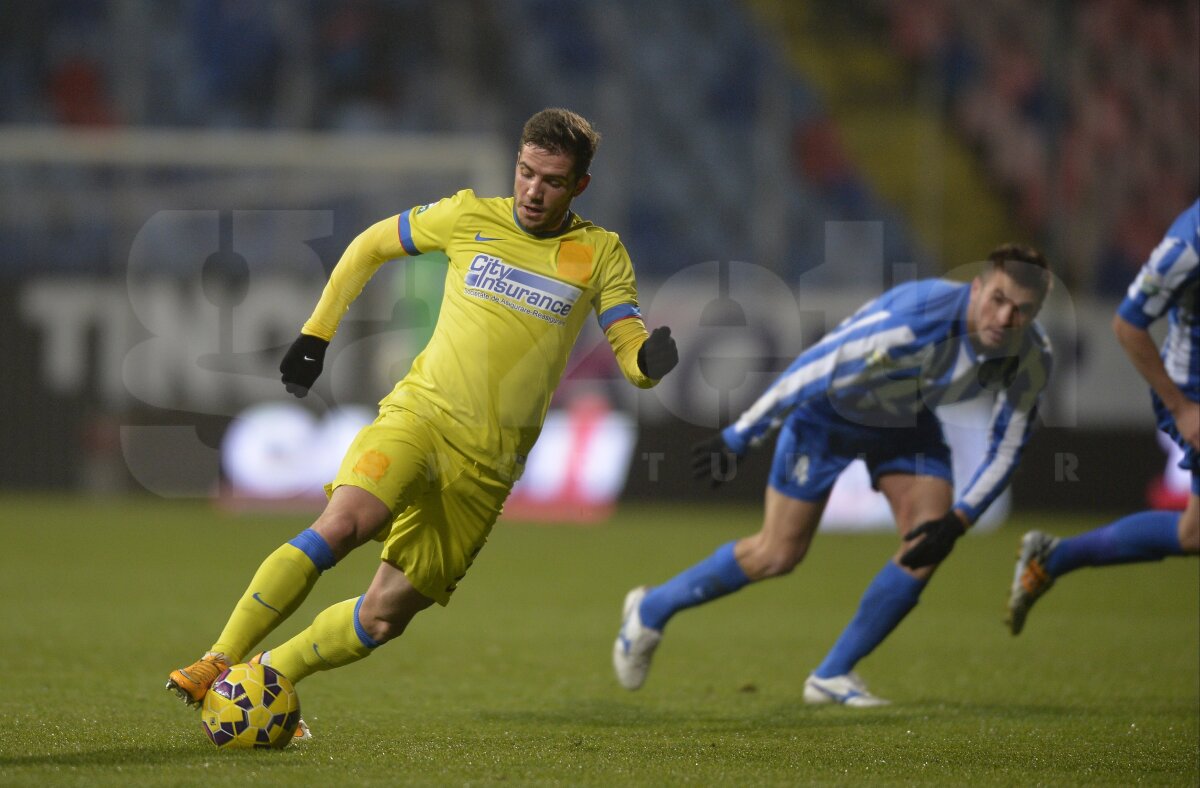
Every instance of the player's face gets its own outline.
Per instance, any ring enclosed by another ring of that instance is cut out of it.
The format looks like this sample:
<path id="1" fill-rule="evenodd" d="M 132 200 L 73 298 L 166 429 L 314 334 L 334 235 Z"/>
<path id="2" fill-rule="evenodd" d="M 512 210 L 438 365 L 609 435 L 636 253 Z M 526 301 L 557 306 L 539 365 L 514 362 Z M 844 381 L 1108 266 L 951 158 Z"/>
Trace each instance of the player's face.
<path id="1" fill-rule="evenodd" d="M 526 230 L 536 233 L 552 232 L 558 229 L 562 224 L 574 197 L 583 192 L 591 178 L 588 174 L 577 180 L 573 172 L 574 160 L 569 154 L 555 153 L 527 144 L 519 152 L 515 171 L 514 196 L 518 220 Z"/>
<path id="2" fill-rule="evenodd" d="M 1036 291 L 1022 286 L 1015 281 L 1003 270 L 996 270 L 973 280 L 971 288 L 970 305 L 968 309 L 968 331 L 977 347 L 985 351 L 1003 350 L 1017 342 L 1028 326 L 1032 323 L 1041 307 L 1041 299 Z"/>

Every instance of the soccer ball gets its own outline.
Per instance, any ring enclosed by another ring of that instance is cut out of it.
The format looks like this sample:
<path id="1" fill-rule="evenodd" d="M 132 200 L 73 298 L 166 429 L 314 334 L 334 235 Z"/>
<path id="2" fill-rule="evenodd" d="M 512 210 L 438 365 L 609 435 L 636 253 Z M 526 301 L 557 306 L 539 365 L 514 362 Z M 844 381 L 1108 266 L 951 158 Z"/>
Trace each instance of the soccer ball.
<path id="1" fill-rule="evenodd" d="M 231 666 L 219 675 L 204 697 L 200 723 L 209 738 L 218 748 L 284 748 L 291 742 L 300 719 L 299 697 L 291 681 L 270 667 L 256 663 L 244 663 Z"/>

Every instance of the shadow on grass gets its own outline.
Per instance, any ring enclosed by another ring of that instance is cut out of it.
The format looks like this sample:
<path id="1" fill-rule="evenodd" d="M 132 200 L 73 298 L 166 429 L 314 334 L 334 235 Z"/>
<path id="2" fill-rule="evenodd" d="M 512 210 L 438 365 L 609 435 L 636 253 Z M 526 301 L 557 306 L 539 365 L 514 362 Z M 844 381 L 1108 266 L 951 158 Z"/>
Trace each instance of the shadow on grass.
<path id="1" fill-rule="evenodd" d="M 65 753 L 38 753 L 16 756 L 0 756 L 0 768 L 57 766 L 82 768 L 119 766 L 140 767 L 167 764 L 175 767 L 204 763 L 219 753 L 224 757 L 267 757 L 284 752 L 279 750 L 250 750 L 220 751 L 210 747 L 202 750 L 190 745 L 171 746 L 146 746 L 108 747 Z"/>
<path id="2" fill-rule="evenodd" d="M 606 729 L 661 729 L 665 726 L 682 727 L 715 732 L 782 730 L 820 728 L 892 726 L 905 720 L 926 718 L 932 715 L 944 718 L 988 719 L 1059 720 L 1083 714 L 1087 711 L 1076 707 L 1046 704 L 985 704 L 924 702 L 863 709 L 776 702 L 752 710 L 716 704 L 701 709 L 645 705 L 611 700 L 567 701 L 561 709 L 518 711 L 482 711 L 477 715 L 479 719 L 492 722 Z"/>

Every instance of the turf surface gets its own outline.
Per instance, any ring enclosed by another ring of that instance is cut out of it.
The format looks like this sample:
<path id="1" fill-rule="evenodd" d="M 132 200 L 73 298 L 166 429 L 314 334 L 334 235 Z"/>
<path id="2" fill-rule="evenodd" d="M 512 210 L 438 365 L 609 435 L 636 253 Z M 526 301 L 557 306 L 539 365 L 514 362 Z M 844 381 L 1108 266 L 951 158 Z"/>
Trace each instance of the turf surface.
<path id="1" fill-rule="evenodd" d="M 1039 518 L 1019 513 L 1003 530 L 964 539 L 907 622 L 859 667 L 872 689 L 896 703 L 878 710 L 803 706 L 801 685 L 851 615 L 863 589 L 895 546 L 894 536 L 822 534 L 798 572 L 680 616 L 671 623 L 648 684 L 636 694 L 620 691 L 611 675 L 609 655 L 623 593 L 634 584 L 661 580 L 757 525 L 754 510 L 708 506 L 665 508 L 626 507 L 612 524 L 583 528 L 501 523 L 449 608 L 421 613 L 404 637 L 360 664 L 312 677 L 298 688 L 315 740 L 281 752 L 217 752 L 202 735 L 197 717 L 162 690 L 166 672 L 207 647 L 262 556 L 308 524 L 309 515 L 223 515 L 204 503 L 143 500 L 104 502 L 7 496 L 0 530 L 0 785 L 276 785 L 517 784 L 617 785 L 896 784 L 1199 784 L 1200 768 L 1200 562 L 1190 559 L 1075 573 L 1038 604 L 1022 637 L 1013 639 L 1002 625 L 1002 611 L 1018 537 L 1031 526 L 1068 534 L 1097 525 L 1094 518 Z M 307 602 L 267 645 L 299 630 L 324 605 L 359 594 L 373 571 L 378 552 L 369 545 L 325 575 Z"/>

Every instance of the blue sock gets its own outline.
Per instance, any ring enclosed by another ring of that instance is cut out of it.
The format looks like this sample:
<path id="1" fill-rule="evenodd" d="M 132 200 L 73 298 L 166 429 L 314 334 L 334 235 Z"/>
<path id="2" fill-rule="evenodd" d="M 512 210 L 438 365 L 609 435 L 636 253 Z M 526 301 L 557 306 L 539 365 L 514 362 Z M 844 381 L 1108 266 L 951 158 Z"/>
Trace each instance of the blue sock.
<path id="1" fill-rule="evenodd" d="M 1144 511 L 1125 517 L 1107 525 L 1061 541 L 1047 559 L 1046 568 L 1051 576 L 1056 577 L 1084 566 L 1100 566 L 1127 563 L 1157 561 L 1169 556 L 1179 555 L 1183 553 L 1178 536 L 1179 513 L 1167 511 Z"/>
<path id="2" fill-rule="evenodd" d="M 925 584 L 907 573 L 892 561 L 888 561 L 884 568 L 877 574 L 863 595 L 858 611 L 814 674 L 819 678 L 828 678 L 849 673 L 859 661 L 873 651 L 916 605 Z"/>
<path id="3" fill-rule="evenodd" d="M 738 590 L 748 583 L 749 579 L 734 557 L 734 541 L 718 547 L 714 554 L 662 584 L 651 589 L 641 603 L 639 614 L 644 625 L 661 631 L 669 619 L 678 611 L 710 601 Z"/>

